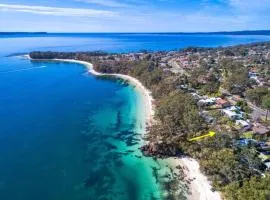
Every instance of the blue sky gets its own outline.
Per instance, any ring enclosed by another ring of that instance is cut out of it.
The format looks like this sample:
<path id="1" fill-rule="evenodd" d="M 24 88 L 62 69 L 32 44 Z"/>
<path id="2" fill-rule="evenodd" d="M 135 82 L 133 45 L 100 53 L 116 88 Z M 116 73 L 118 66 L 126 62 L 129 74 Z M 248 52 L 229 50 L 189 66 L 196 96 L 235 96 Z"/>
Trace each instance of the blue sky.
<path id="1" fill-rule="evenodd" d="M 270 0 L 1 0 L 0 5 L 0 31 L 37 31 L 60 32 L 175 32 L 218 31 L 246 30 L 263 29 L 270 29 Z"/>

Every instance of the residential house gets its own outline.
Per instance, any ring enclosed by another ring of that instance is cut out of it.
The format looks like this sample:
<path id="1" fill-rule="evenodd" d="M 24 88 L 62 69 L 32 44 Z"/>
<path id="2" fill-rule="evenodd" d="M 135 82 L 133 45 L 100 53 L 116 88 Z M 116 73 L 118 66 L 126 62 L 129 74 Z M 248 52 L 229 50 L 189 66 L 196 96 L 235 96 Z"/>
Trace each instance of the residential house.
<path id="1" fill-rule="evenodd" d="M 236 101 L 241 101 L 242 100 L 241 96 L 237 95 L 233 95 L 232 98 L 232 100 L 238 102 Z"/>
<path id="2" fill-rule="evenodd" d="M 270 130 L 269 128 L 262 125 L 263 124 L 255 123 L 253 127 L 253 131 L 255 134 L 262 135 L 266 135 L 270 136 Z"/>
<path id="3" fill-rule="evenodd" d="M 215 120 L 216 119 L 209 115 L 209 112 L 206 111 L 203 111 L 199 113 L 202 118 L 203 118 L 205 122 L 209 123 L 213 123 Z"/>
<path id="4" fill-rule="evenodd" d="M 240 139 L 238 140 L 234 143 L 238 146 L 247 146 L 251 144 L 255 144 L 258 142 L 256 140 L 250 139 Z"/>
<path id="5" fill-rule="evenodd" d="M 196 93 L 191 93 L 192 97 L 196 100 L 200 100 L 202 97 Z"/>
<path id="6" fill-rule="evenodd" d="M 270 151 L 260 150 L 259 152 L 259 156 L 258 156 L 263 162 L 270 159 Z"/>
<path id="7" fill-rule="evenodd" d="M 225 109 L 222 110 L 222 111 L 228 118 L 232 120 L 236 120 L 240 118 L 239 117 L 238 114 L 233 111 Z"/>
<path id="8" fill-rule="evenodd" d="M 251 128 L 250 122 L 249 124 L 247 121 L 243 120 L 236 120 L 236 125 L 241 126 L 241 128 Z"/>
<path id="9" fill-rule="evenodd" d="M 216 103 L 219 107 L 224 108 L 229 107 L 231 105 L 230 102 L 224 99 L 218 99 L 216 102 Z"/>
<path id="10" fill-rule="evenodd" d="M 270 160 L 267 160 L 263 162 L 263 163 L 266 168 L 266 170 L 268 170 L 269 172 L 270 168 Z"/>
<path id="11" fill-rule="evenodd" d="M 202 106 L 209 106 L 214 105 L 216 101 L 215 98 L 210 98 L 206 99 L 200 99 L 197 104 L 197 105 L 201 107 Z"/>

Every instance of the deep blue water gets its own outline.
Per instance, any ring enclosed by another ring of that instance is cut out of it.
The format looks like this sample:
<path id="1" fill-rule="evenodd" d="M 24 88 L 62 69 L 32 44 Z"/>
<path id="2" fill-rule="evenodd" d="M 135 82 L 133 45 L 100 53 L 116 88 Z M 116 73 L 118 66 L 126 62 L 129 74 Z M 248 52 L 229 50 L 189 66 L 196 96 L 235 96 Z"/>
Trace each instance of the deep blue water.
<path id="1" fill-rule="evenodd" d="M 0 160 L 0 199 L 6 200 L 31 199 L 47 200 L 102 199 L 134 199 L 142 200 L 155 198 L 159 200 L 165 191 L 161 184 L 167 181 L 153 176 L 155 169 L 161 169 L 159 175 L 165 175 L 162 164 L 151 159 L 143 157 L 138 149 L 144 129 L 144 120 L 140 117 L 143 113 L 142 104 L 140 95 L 131 85 L 127 86 L 118 80 L 106 80 L 87 74 L 85 68 L 81 65 L 72 63 L 46 62 L 34 62 L 18 57 L 4 57 L 10 54 L 35 50 L 79 51 L 94 50 L 103 50 L 113 52 L 119 52 L 136 51 L 141 49 L 156 50 L 164 50 L 177 49 L 189 46 L 223 46 L 261 41 L 270 41 L 270 36 L 238 36 L 204 35 L 150 34 L 98 34 L 56 35 L 52 34 L 46 37 L 41 36 L 5 37 L 0 38 L 0 146 L 1 153 Z"/>
<path id="2" fill-rule="evenodd" d="M 143 34 L 111 34 L 53 34 L 39 35 L 28 35 L 0 36 L 0 40 L 1 47 L 6 47 L 0 49 L 0 55 L 17 52 L 26 52 L 36 50 L 47 50 L 70 51 L 87 51 L 100 50 L 112 52 L 127 52 L 143 50 L 143 49 L 150 50 L 168 50 L 184 48 L 190 46 L 211 47 L 226 46 L 256 42 L 266 41 L 270 41 L 270 36 L 256 35 L 194 35 L 172 34 L 168 34 L 164 33 L 156 34 L 147 33 Z"/>
<path id="3" fill-rule="evenodd" d="M 152 174 L 152 167 L 157 164 L 151 159 L 141 157 L 141 153 L 138 149 L 144 125 L 144 121 L 138 118 L 138 108 L 140 101 L 139 95 L 132 86 L 127 86 L 120 81 L 100 79 L 86 73 L 86 69 L 82 65 L 56 62 L 35 62 L 15 57 L 1 58 L 0 87 L 1 94 L 0 101 L 1 108 L 0 113 L 0 148 L 1 152 L 0 161 L 0 199 L 10 200 L 23 199 L 55 200 L 60 199 L 70 200 L 77 199 L 96 199 L 100 198 L 111 199 L 148 199 L 152 196 L 159 197 L 159 189 Z"/>

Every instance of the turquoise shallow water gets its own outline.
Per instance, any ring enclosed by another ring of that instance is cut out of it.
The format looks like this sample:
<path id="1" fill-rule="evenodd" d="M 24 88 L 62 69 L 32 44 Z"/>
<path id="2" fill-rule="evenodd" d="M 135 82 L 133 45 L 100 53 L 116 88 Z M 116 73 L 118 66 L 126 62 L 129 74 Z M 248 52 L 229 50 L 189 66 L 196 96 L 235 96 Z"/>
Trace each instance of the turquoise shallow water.
<path id="1" fill-rule="evenodd" d="M 7 199 L 103 199 L 150 199 L 154 197 L 160 198 L 160 191 L 151 168 L 159 165 L 151 159 L 143 157 L 138 149 L 144 128 L 144 121 L 137 117 L 141 101 L 140 95 L 133 88 L 118 80 L 103 80 L 87 74 L 83 66 L 76 64 L 49 62 L 35 62 L 13 57 L 1 60 L 7 70 L 2 70 L 0 74 L 0 87 L 2 94 L 0 100 L 2 107 L 0 111 L 0 119 L 1 133 L 0 148 L 3 154 L 0 158 L 0 199 Z"/>
<path id="2" fill-rule="evenodd" d="M 0 199 L 7 199 L 103 199 L 145 199 L 160 198 L 160 189 L 153 174 L 153 167 L 159 167 L 158 163 L 149 158 L 144 158 L 138 148 L 141 143 L 142 132 L 144 134 L 145 120 L 136 116 L 143 114 L 142 105 L 140 94 L 131 86 L 124 83 L 120 80 L 106 80 L 95 77 L 86 73 L 84 66 L 72 63 L 50 62 L 33 62 L 21 58 L 9 57 L 1 60 L 0 87 L 2 94 L 0 100 L 2 107 L 0 111 L 0 124 L 1 128 L 0 147 L 4 155 L 0 157 Z"/>

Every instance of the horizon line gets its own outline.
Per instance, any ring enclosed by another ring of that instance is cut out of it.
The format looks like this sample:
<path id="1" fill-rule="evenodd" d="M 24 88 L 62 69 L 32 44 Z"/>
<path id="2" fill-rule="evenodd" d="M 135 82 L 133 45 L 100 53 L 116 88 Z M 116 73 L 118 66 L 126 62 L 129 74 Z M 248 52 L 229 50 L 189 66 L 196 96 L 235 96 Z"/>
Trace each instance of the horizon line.
<path id="1" fill-rule="evenodd" d="M 36 34 L 34 33 L 51 34 L 56 34 L 61 33 L 66 34 L 64 33 L 71 34 L 89 34 L 94 33 L 92 34 L 103 33 L 113 33 L 120 34 L 122 33 L 127 34 L 131 33 L 129 34 L 139 33 L 137 34 L 144 33 L 176 33 L 191 34 L 197 33 L 195 34 L 204 33 L 230 33 L 247 32 L 265 32 L 269 31 L 270 33 L 270 29 L 257 29 L 255 30 L 236 30 L 228 31 L 230 30 L 222 31 L 186 31 L 188 32 L 182 31 L 172 31 L 166 32 L 161 31 L 153 32 L 155 31 L 147 32 L 131 32 L 119 31 L 111 32 L 107 31 L 101 32 L 57 32 L 39 31 L 0 31 L 0 33 L 30 33 Z"/>

